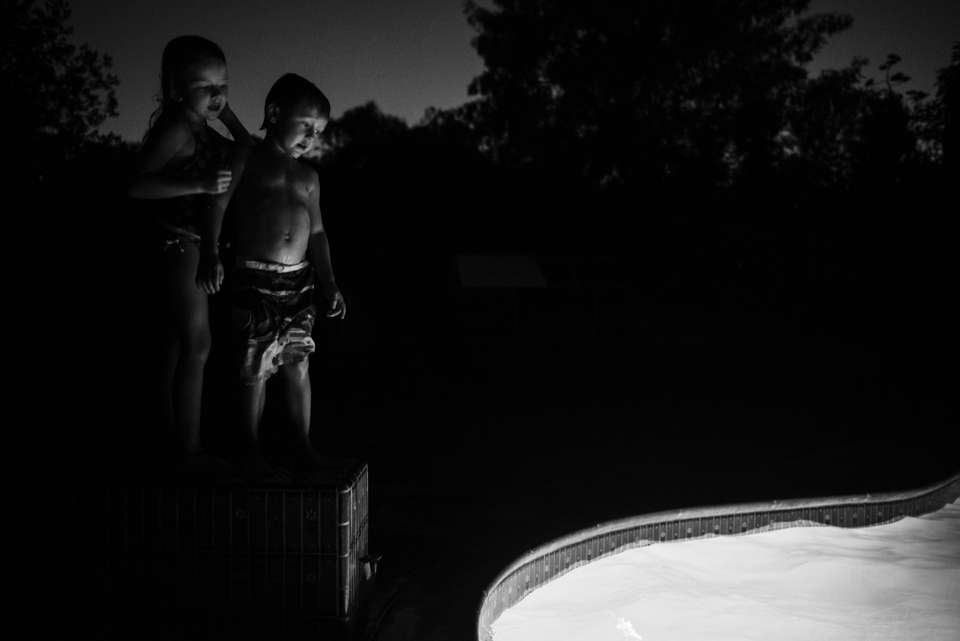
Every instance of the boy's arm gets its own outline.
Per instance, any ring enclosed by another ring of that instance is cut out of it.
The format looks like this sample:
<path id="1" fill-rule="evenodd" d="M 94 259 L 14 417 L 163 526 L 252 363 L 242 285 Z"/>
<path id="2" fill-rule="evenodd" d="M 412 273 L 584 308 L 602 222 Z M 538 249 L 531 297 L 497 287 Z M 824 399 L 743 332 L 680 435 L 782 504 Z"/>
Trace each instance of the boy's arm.
<path id="1" fill-rule="evenodd" d="M 224 216 L 232 197 L 240 182 L 249 153 L 250 148 L 238 146 L 226 159 L 232 176 L 236 177 L 229 185 L 225 192 L 213 198 L 208 211 L 201 221 L 200 257 L 197 269 L 196 286 L 209 294 L 219 292 L 224 276 L 224 269 L 219 259 L 218 243 Z"/>
<path id="2" fill-rule="evenodd" d="M 310 168 L 313 184 L 308 200 L 308 205 L 311 222 L 311 232 L 308 247 L 308 257 L 317 275 L 324 293 L 330 304 L 326 314 L 329 318 L 339 316 L 345 319 L 346 309 L 345 301 L 336 284 L 333 273 L 328 240 L 322 221 L 319 205 L 319 182 L 316 172 Z"/>
<path id="3" fill-rule="evenodd" d="M 211 194 L 219 194 L 226 190 L 230 182 L 230 171 L 220 170 L 203 178 L 173 178 L 162 173 L 168 162 L 192 142 L 193 135 L 188 126 L 175 122 L 164 126 L 162 130 L 153 132 L 149 138 L 143 151 L 137 173 L 128 188 L 128 193 L 131 197 L 143 199 L 159 199 L 206 193 Z"/>
<path id="4" fill-rule="evenodd" d="M 247 131 L 231 108 L 228 102 L 224 107 L 220 114 L 219 119 L 226 127 L 237 144 L 245 146 L 253 146 L 255 142 L 251 135 Z"/>

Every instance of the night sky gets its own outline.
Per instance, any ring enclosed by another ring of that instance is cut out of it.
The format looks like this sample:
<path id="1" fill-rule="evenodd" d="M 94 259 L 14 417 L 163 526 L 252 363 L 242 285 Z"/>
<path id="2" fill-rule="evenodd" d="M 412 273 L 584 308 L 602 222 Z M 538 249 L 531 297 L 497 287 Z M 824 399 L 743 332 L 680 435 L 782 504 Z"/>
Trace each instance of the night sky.
<path id="1" fill-rule="evenodd" d="M 114 57 L 114 72 L 119 78 L 119 118 L 107 122 L 103 129 L 137 141 L 143 134 L 156 90 L 163 46 L 175 36 L 190 33 L 208 37 L 223 47 L 228 61 L 231 106 L 250 131 L 262 121 L 262 101 L 273 81 L 285 72 L 296 72 L 314 81 L 331 99 L 334 116 L 373 99 L 385 113 L 402 117 L 410 124 L 418 122 L 427 107 L 451 108 L 468 101 L 467 84 L 483 70 L 483 63 L 469 43 L 474 34 L 463 13 L 461 0 L 273 0 L 269 2 L 197 0 L 72 0 L 74 40 Z M 933 91 L 936 70 L 948 64 L 951 42 L 960 39 L 960 3 L 955 0 L 812 0 L 812 12 L 836 11 L 849 13 L 855 17 L 854 27 L 833 40 L 811 68 L 846 66 L 855 54 L 869 57 L 873 74 L 889 52 L 903 57 L 900 69 L 914 80 L 904 88 Z M 481 0 L 481 6 L 492 6 L 491 0 Z"/>

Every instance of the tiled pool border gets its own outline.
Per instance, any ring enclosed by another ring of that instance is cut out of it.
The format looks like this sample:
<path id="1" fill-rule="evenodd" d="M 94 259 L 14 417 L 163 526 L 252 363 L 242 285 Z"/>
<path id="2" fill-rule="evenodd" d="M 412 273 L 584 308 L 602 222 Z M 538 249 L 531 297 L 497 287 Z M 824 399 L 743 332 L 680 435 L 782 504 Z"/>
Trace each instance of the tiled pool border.
<path id="1" fill-rule="evenodd" d="M 493 641 L 491 626 L 503 612 L 543 585 L 585 564 L 627 550 L 657 543 L 678 542 L 716 536 L 737 536 L 793 527 L 868 527 L 896 521 L 908 516 L 919 516 L 936 511 L 960 497 L 960 472 L 946 480 L 920 489 L 901 492 L 762 502 L 694 508 L 653 513 L 612 521 L 559 538 L 526 553 L 505 568 L 484 592 L 477 615 L 477 638 L 481 641 Z"/>

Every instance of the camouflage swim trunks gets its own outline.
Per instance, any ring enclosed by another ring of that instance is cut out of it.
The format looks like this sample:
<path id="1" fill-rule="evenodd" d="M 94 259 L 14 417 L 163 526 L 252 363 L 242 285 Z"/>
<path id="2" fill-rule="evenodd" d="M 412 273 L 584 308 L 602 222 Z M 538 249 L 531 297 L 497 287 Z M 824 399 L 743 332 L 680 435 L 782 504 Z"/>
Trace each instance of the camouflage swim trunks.
<path id="1" fill-rule="evenodd" d="M 241 379 L 248 385 L 267 379 L 282 365 L 304 361 L 315 349 L 312 332 L 316 311 L 313 300 L 314 272 L 309 262 L 287 265 L 242 259 L 238 259 L 231 296 L 233 326 Z"/>

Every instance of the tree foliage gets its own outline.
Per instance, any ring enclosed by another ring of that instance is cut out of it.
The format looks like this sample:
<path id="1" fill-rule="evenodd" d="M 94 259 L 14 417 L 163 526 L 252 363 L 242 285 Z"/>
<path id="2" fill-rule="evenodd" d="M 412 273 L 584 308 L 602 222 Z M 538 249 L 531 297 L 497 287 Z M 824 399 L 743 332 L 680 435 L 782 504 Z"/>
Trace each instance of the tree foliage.
<path id="1" fill-rule="evenodd" d="M 717 184 L 743 173 L 760 173 L 781 159 L 783 147 L 777 140 L 786 123 L 791 102 L 802 91 L 807 75 L 804 67 L 830 36 L 850 26 L 850 16 L 833 14 L 804 16 L 809 0 L 673 0 L 669 2 L 639 2 L 555 0 L 496 0 L 492 11 L 467 2 L 467 17 L 478 33 L 473 43 L 487 67 L 472 83 L 469 91 L 480 98 L 477 114 L 490 148 L 507 162 L 574 163 L 588 180 L 601 184 L 641 185 L 652 180 L 678 179 L 690 174 Z"/>
<path id="2" fill-rule="evenodd" d="M 855 58 L 849 67 L 837 70 L 825 70 L 804 84 L 790 108 L 787 121 L 779 139 L 790 162 L 790 168 L 802 174 L 806 185 L 825 187 L 870 183 L 891 183 L 898 179 L 897 175 L 904 167 L 938 160 L 939 143 L 929 138 L 933 130 L 922 130 L 918 123 L 928 117 L 929 106 L 926 93 L 911 91 L 902 93 L 896 89 L 911 79 L 895 69 L 900 57 L 891 53 L 878 68 L 885 75 L 881 82 L 865 76 L 866 58 Z"/>
<path id="3" fill-rule="evenodd" d="M 0 84 L 6 96 L 0 107 L 4 124 L 1 136 L 5 148 L 21 150 L 27 161 L 19 164 L 20 179 L 32 183 L 43 178 L 43 169 L 54 159 L 58 161 L 74 157 L 85 144 L 102 140 L 96 129 L 108 118 L 117 115 L 116 87 L 119 79 L 109 73 L 112 63 L 110 56 L 91 50 L 86 44 L 76 45 L 69 42 L 72 30 L 67 24 L 71 11 L 66 0 L 47 0 L 41 4 L 31 0 L 7 0 L 0 9 Z"/>
<path id="4" fill-rule="evenodd" d="M 960 170 L 960 41 L 955 41 L 952 47 L 951 60 L 950 65 L 938 71 L 937 80 L 937 95 L 931 119 L 935 124 L 936 130 L 940 135 L 944 148 L 945 164 L 950 175 L 955 179 Z"/>
<path id="5" fill-rule="evenodd" d="M 324 131 L 323 140 L 324 153 L 331 152 L 335 153 L 349 150 L 355 153 L 361 152 L 386 136 L 395 136 L 407 131 L 407 125 L 403 120 L 395 116 L 384 114 L 374 101 L 369 101 L 363 105 L 349 109 L 339 118 L 332 120 Z"/>

